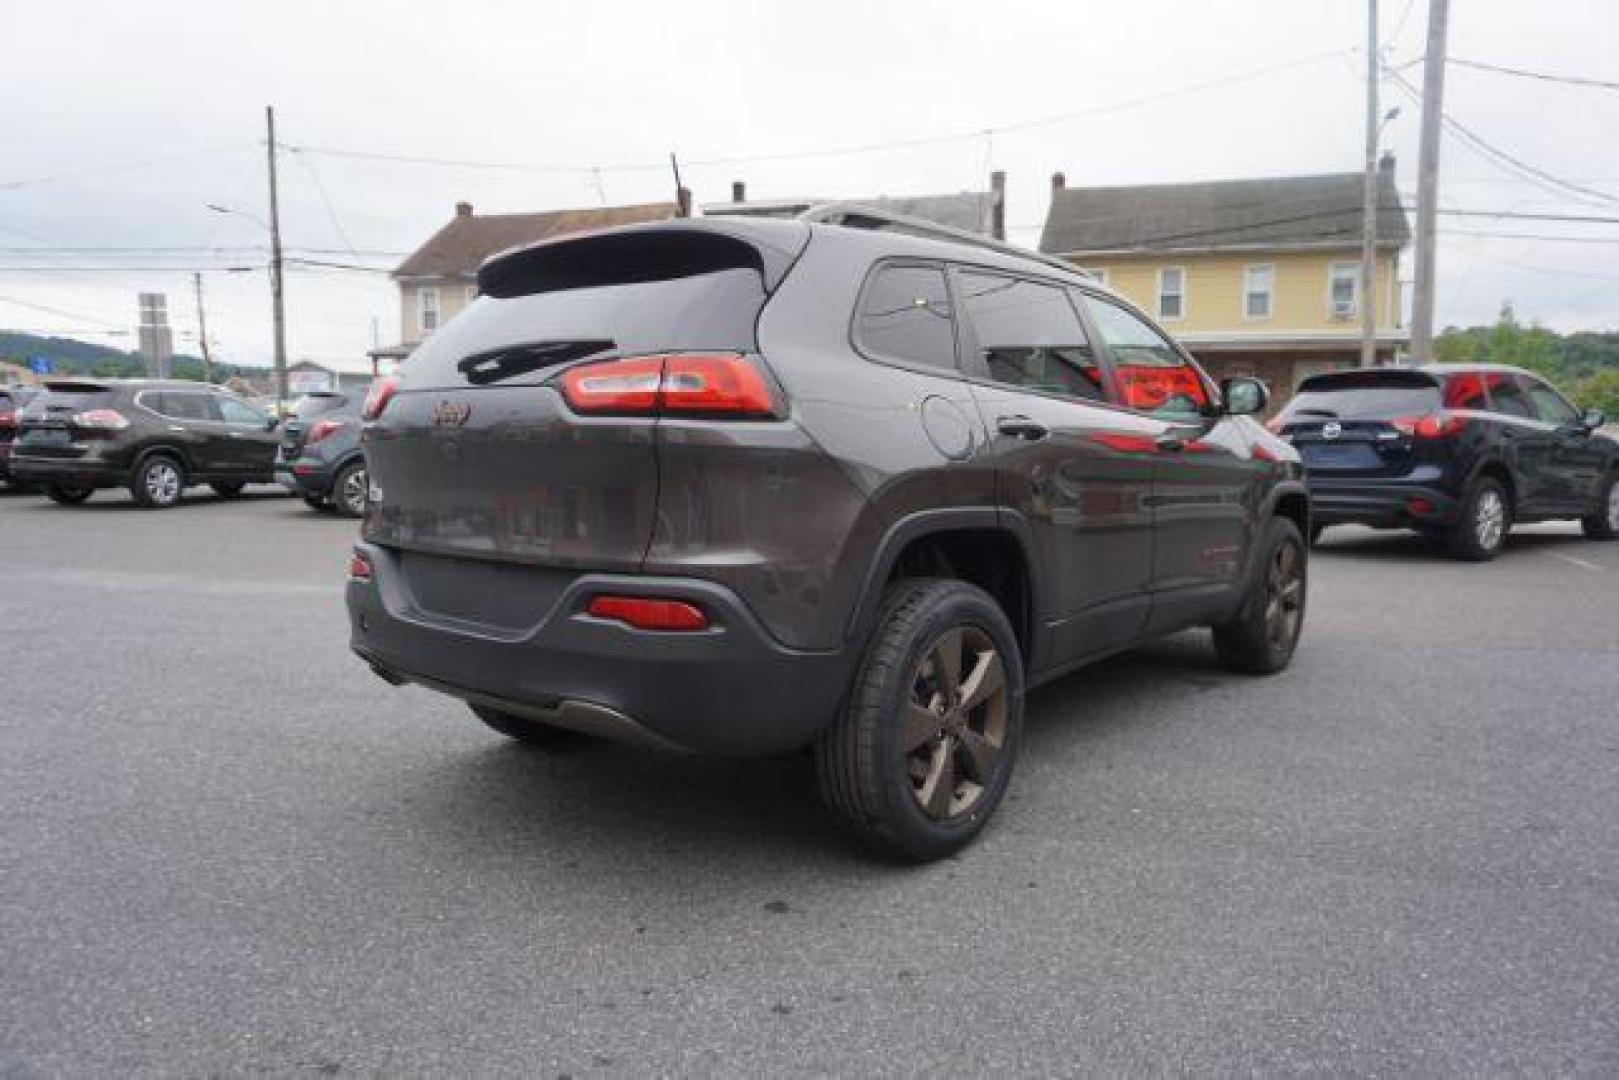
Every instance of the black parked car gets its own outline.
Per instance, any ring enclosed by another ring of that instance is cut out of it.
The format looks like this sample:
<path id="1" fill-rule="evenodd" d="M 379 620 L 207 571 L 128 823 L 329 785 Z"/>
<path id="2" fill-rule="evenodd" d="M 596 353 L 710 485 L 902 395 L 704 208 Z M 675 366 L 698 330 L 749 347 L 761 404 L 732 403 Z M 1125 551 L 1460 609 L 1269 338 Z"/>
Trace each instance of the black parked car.
<path id="1" fill-rule="evenodd" d="M 490 727 L 519 739 L 545 742 L 567 728 L 707 752 L 754 756 L 814 745 L 825 800 L 856 832 L 904 858 L 936 858 L 969 841 L 1003 798 L 1020 744 L 1025 689 L 1100 657 L 1193 625 L 1214 626 L 1218 656 L 1234 670 L 1274 673 L 1290 661 L 1303 622 L 1309 506 L 1295 452 L 1245 415 L 1264 407 L 1264 386 L 1246 378 L 1217 389 L 1180 348 L 1131 305 L 1066 265 L 955 233 L 948 240 L 818 222 L 710 220 L 636 226 L 514 250 L 483 265 L 478 302 L 438 331 L 368 400 L 364 439 L 373 489 L 347 586 L 353 648 L 390 682 L 415 682 L 466 700 Z M 919 222 L 883 223 L 943 233 Z"/>
<path id="2" fill-rule="evenodd" d="M 1444 539 L 1453 553 L 1464 559 L 1488 560 L 1500 552 L 1513 523 L 1579 518 L 1588 537 L 1613 540 L 1619 529 L 1619 441 L 1597 431 L 1607 420 L 1598 410 L 1583 415 L 1554 388 L 1534 374 L 1504 365 L 1432 365 L 1420 367 L 1346 371 L 1309 377 L 1270 426 L 1300 450 L 1309 472 L 1316 529 L 1348 521 L 1379 527 L 1414 528 Z"/>
<path id="3" fill-rule="evenodd" d="M 37 393 L 29 388 L 18 386 L 2 386 L 0 390 L 0 486 L 14 486 L 15 482 L 10 473 L 10 457 L 17 426 L 17 412 Z"/>
<path id="4" fill-rule="evenodd" d="M 335 391 L 312 393 L 299 398 L 292 415 L 282 427 L 282 437 L 275 464 L 275 478 L 314 509 L 332 509 L 348 517 L 360 517 L 366 502 L 368 480 L 360 444 L 362 395 Z"/>
<path id="5" fill-rule="evenodd" d="M 215 386 L 179 381 L 92 379 L 47 380 L 46 391 L 18 413 L 18 433 L 12 456 L 12 472 L 18 480 L 40 484 L 54 501 L 63 504 L 83 503 L 97 488 L 127 486 L 140 505 L 161 508 L 177 505 L 187 485 L 206 483 L 222 496 L 236 496 L 248 482 L 272 482 L 272 464 L 278 439 L 276 421 Z"/>

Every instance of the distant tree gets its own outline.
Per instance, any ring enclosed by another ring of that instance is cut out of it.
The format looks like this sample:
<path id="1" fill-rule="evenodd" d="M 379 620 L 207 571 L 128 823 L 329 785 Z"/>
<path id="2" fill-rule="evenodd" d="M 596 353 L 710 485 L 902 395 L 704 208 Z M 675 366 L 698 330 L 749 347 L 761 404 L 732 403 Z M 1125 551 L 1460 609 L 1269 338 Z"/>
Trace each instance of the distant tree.
<path id="1" fill-rule="evenodd" d="M 1619 422 L 1619 367 L 1614 367 L 1583 379 L 1571 387 L 1571 395 L 1577 405 L 1584 409 L 1599 409 L 1606 413 L 1611 422 Z"/>

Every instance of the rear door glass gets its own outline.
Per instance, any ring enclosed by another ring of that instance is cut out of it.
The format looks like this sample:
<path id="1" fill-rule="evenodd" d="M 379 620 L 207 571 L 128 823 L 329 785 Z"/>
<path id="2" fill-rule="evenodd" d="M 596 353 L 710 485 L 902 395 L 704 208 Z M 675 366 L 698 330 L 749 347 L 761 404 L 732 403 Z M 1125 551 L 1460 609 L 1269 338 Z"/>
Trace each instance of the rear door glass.
<path id="1" fill-rule="evenodd" d="M 1535 410 L 1517 379 L 1506 373 L 1490 373 L 1484 378 L 1494 412 L 1510 416 L 1528 419 L 1536 419 Z"/>
<path id="2" fill-rule="evenodd" d="M 1091 400 L 1106 400 L 1105 382 L 1094 351 L 1063 288 L 1006 276 L 964 271 L 957 278 L 965 314 L 979 358 L 993 381 L 1021 388 Z"/>
<path id="3" fill-rule="evenodd" d="M 857 343 L 871 356 L 953 371 L 957 370 L 955 320 L 943 269 L 937 266 L 890 265 L 880 267 L 873 275 L 862 297 L 855 331 Z"/>
<path id="4" fill-rule="evenodd" d="M 1489 404 L 1482 375 L 1475 371 L 1444 376 L 1444 396 L 1443 403 L 1446 408 L 1472 410 L 1488 410 Z"/>

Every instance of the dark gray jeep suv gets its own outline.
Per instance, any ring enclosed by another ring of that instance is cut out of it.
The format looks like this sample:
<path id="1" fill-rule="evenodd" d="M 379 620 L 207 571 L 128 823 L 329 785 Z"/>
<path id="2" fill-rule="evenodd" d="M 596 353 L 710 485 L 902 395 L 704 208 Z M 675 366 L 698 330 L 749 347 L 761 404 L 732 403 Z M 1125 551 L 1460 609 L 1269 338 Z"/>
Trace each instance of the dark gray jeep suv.
<path id="1" fill-rule="evenodd" d="M 480 270 L 481 298 L 422 345 L 366 404 L 370 497 L 347 586 L 353 649 L 389 682 L 414 682 L 463 699 L 494 729 L 535 742 L 569 729 L 706 752 L 754 756 L 814 746 L 823 794 L 835 813 L 880 847 L 905 858 L 937 858 L 969 841 L 1003 797 L 1019 746 L 1026 689 L 1097 658 L 1190 626 L 1211 626 L 1221 660 L 1243 672 L 1276 672 L 1290 661 L 1304 616 L 1308 498 L 1297 454 L 1245 415 L 1264 407 L 1264 386 L 1246 379 L 1216 389 L 1184 352 L 1129 304 L 1065 265 L 974 237 L 860 213 L 844 220 L 680 221 L 626 228 L 513 250 Z"/>

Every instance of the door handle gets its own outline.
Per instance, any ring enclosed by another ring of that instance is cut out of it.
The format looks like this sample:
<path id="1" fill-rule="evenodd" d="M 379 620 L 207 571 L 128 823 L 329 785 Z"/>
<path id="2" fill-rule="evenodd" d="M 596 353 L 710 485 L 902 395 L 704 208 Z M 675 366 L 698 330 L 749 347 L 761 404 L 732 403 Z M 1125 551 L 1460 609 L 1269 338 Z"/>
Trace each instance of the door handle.
<path id="1" fill-rule="evenodd" d="M 1049 433 L 1046 427 L 1023 415 L 1001 416 L 997 421 L 997 429 L 1001 434 L 1029 441 L 1036 441 L 1043 438 Z"/>
<path id="2" fill-rule="evenodd" d="M 1161 450 L 1168 452 L 1179 452 L 1185 449 L 1188 441 L 1184 435 L 1172 432 L 1165 432 L 1155 439 L 1155 445 Z"/>

